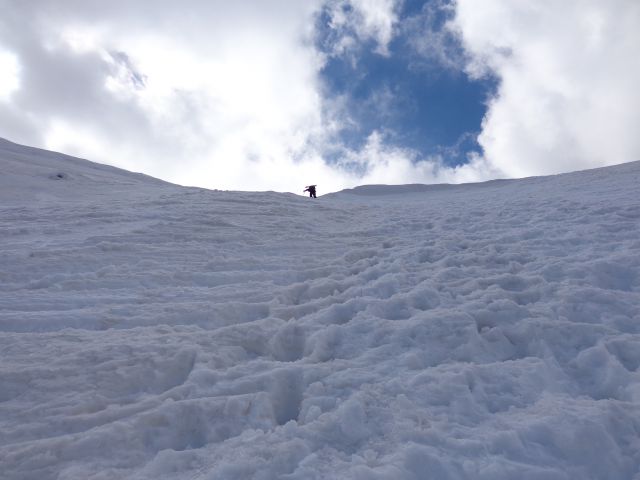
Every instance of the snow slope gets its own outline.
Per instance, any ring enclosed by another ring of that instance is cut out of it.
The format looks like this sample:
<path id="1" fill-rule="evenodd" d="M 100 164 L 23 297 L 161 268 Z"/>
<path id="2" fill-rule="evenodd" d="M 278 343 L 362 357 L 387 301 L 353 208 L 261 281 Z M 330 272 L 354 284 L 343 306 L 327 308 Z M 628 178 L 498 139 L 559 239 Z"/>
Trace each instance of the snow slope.
<path id="1" fill-rule="evenodd" d="M 640 479 L 640 163 L 550 177 L 457 186 L 366 186 L 313 200 L 289 194 L 210 191 L 180 187 L 109 167 L 0 141 L 0 470 L 2 479 L 206 479 Z"/>

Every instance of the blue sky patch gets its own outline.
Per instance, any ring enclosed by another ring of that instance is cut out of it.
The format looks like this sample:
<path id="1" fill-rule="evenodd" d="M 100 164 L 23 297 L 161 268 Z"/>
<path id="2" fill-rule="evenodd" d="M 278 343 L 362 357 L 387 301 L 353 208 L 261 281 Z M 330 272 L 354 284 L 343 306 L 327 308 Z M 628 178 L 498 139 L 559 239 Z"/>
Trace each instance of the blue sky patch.
<path id="1" fill-rule="evenodd" d="M 383 134 L 386 144 L 415 150 L 420 158 L 440 154 L 447 165 L 458 165 L 466 162 L 468 152 L 480 150 L 476 140 L 486 108 L 486 100 L 496 86 L 494 79 L 472 80 L 462 71 L 462 50 L 453 37 L 442 30 L 449 11 L 440 7 L 441 3 L 406 1 L 400 13 L 395 35 L 388 47 L 388 55 L 377 53 L 373 40 L 365 40 L 346 52 L 334 53 L 334 46 L 343 35 L 355 36 L 354 32 L 338 31 L 331 27 L 329 13 L 325 12 L 319 16 L 317 24 L 317 46 L 329 56 L 320 76 L 328 98 L 340 98 L 349 121 L 340 135 L 340 140 L 347 148 L 356 149 L 362 146 L 373 130 Z M 440 43 L 436 45 L 427 44 L 432 37 Z M 421 35 L 425 36 L 420 48 L 416 47 Z M 425 52 L 425 49 L 439 49 L 439 52 Z"/>

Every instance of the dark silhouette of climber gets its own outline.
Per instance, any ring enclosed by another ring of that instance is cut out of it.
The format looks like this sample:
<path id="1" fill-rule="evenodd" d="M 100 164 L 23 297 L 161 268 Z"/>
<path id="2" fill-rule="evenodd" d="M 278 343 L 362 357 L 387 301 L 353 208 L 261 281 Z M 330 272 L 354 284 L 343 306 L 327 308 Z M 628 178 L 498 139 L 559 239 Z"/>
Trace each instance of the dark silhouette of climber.
<path id="1" fill-rule="evenodd" d="M 308 191 L 309 193 L 309 197 L 312 198 L 317 198 L 316 193 L 316 185 L 312 185 L 305 187 L 305 191 L 304 189 L 303 193 Z"/>

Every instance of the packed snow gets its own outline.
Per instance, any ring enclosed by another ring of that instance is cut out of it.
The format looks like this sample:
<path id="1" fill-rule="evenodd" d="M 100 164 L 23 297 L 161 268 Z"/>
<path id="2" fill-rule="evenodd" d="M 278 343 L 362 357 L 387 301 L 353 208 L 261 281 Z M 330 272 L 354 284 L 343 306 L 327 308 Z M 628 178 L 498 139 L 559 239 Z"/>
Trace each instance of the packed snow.
<path id="1" fill-rule="evenodd" d="M 365 186 L 316 198 L 271 192 L 227 192 L 181 187 L 106 166 L 0 141 L 0 477 L 7 480 L 218 479 L 374 479 L 545 479 L 640 480 L 640 162 L 557 176 L 462 185 Z"/>

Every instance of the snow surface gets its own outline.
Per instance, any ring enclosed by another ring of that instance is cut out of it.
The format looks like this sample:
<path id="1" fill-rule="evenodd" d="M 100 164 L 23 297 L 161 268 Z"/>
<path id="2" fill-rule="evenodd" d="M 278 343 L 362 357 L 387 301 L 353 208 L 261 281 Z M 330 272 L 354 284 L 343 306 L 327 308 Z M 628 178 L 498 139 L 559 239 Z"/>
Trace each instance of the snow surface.
<path id="1" fill-rule="evenodd" d="M 0 141 L 0 478 L 5 479 L 194 479 L 494 479 L 640 479 L 640 162 L 558 176 L 457 186 L 366 186 L 313 200 L 292 194 L 211 191 L 180 187 L 109 167 Z"/>

